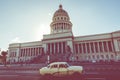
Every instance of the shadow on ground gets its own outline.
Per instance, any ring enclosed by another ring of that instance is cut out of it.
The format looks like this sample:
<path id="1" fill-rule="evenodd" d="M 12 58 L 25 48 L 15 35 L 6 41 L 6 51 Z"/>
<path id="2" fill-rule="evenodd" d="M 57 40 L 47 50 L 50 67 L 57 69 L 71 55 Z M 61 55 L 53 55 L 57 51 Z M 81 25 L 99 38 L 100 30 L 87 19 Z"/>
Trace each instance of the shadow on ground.
<path id="1" fill-rule="evenodd" d="M 65 77 L 42 77 L 38 80 L 83 80 L 82 77 L 75 77 L 71 76 L 67 76 Z"/>

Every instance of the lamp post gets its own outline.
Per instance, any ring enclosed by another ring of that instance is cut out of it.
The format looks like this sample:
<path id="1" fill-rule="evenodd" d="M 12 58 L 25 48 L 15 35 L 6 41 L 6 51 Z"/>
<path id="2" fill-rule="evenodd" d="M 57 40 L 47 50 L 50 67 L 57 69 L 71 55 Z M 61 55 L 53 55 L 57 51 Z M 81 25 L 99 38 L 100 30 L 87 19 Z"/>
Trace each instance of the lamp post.
<path id="1" fill-rule="evenodd" d="M 19 58 L 20 58 L 18 55 L 18 62 L 17 60 L 18 64 L 20 62 Z"/>
<path id="2" fill-rule="evenodd" d="M 47 64 L 51 63 L 50 62 L 50 54 L 47 50 Z"/>
<path id="3" fill-rule="evenodd" d="M 50 55 L 48 55 L 47 58 L 48 62 L 47 62 L 49 65 L 50 61 Z"/>

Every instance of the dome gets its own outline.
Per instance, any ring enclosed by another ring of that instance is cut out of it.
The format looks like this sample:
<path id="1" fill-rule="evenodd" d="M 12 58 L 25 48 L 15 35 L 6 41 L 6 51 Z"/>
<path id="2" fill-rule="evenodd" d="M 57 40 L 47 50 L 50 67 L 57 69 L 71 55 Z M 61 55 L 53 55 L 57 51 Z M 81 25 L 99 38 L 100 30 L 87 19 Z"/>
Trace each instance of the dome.
<path id="1" fill-rule="evenodd" d="M 62 5 L 59 5 L 59 9 L 55 12 L 53 18 L 59 16 L 64 16 L 69 17 L 67 12 L 62 8 Z"/>
<path id="2" fill-rule="evenodd" d="M 72 32 L 72 24 L 69 17 L 68 13 L 62 8 L 62 5 L 59 5 L 59 9 L 54 13 L 51 24 L 50 23 L 51 30 L 51 34 L 61 33 L 66 32 Z"/>

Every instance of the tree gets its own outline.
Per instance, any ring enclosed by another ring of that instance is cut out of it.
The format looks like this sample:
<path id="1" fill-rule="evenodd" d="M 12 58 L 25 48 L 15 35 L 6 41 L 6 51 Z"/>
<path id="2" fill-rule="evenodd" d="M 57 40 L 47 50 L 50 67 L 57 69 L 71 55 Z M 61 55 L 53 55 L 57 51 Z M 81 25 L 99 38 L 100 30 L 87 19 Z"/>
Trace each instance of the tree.
<path id="1" fill-rule="evenodd" d="M 2 56 L 2 61 L 4 65 L 5 66 L 6 66 L 6 62 L 7 56 L 5 55 L 9 54 L 5 51 L 3 51 L 1 52 Z"/>
<path id="2" fill-rule="evenodd" d="M 0 54 L 0 63 L 2 63 L 2 56 Z"/>

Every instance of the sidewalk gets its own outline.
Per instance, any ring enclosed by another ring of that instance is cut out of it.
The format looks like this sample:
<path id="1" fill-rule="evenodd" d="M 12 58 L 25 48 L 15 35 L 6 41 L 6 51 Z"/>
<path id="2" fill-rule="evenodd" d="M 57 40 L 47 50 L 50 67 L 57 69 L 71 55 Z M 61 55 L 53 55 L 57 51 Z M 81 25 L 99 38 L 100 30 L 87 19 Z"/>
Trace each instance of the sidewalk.
<path id="1" fill-rule="evenodd" d="M 40 76 L 39 71 L 0 71 L 0 75 L 18 75 L 29 76 L 27 75 L 31 76 L 29 75 L 34 76 L 39 76 L 39 74 Z"/>

